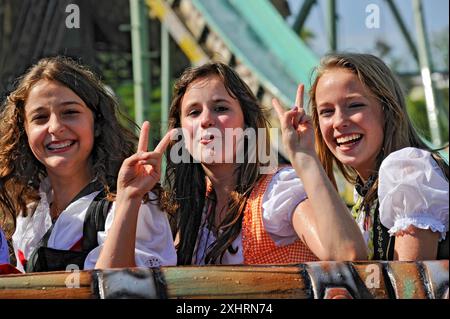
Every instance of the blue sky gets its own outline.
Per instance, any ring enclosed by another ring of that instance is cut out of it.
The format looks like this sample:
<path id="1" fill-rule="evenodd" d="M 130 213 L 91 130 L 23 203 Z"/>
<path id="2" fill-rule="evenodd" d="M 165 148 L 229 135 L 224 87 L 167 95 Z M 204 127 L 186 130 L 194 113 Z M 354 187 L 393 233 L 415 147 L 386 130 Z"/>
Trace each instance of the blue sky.
<path id="1" fill-rule="evenodd" d="M 385 0 L 336 0 L 339 20 L 338 25 L 338 50 L 342 50 L 375 53 L 374 48 L 377 39 L 383 39 L 393 48 L 392 56 L 402 61 L 398 69 L 405 71 L 416 71 L 417 67 L 403 37 Z M 425 22 L 430 40 L 437 32 L 448 32 L 449 20 L 449 0 L 421 0 L 424 11 Z M 321 55 L 327 52 L 328 48 L 326 37 L 326 19 L 327 0 L 318 0 L 318 4 L 314 5 L 306 22 L 306 26 L 314 32 L 316 38 L 312 43 L 312 49 L 316 54 Z M 413 12 L 412 0 L 394 0 L 407 27 L 410 31 L 414 42 L 416 38 L 416 30 Z M 380 29 L 370 29 L 366 27 L 365 22 L 368 15 L 365 8 L 370 4 L 378 5 L 380 12 Z M 297 13 L 305 0 L 288 0 L 292 12 Z M 432 58 L 438 69 L 442 67 L 441 58 L 434 53 Z"/>

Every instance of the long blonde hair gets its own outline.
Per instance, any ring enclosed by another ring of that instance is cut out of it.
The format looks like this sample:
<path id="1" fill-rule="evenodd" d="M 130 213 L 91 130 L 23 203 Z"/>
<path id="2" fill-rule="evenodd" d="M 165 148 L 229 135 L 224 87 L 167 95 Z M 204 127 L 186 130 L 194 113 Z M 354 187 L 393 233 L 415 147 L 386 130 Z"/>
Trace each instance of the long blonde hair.
<path id="1" fill-rule="evenodd" d="M 320 64 L 315 71 L 315 78 L 309 91 L 310 99 L 310 104 L 316 140 L 316 149 L 320 160 L 331 180 L 336 185 L 333 169 L 334 164 L 349 182 L 355 184 L 358 173 L 351 167 L 340 162 L 327 147 L 320 130 L 316 99 L 316 88 L 319 80 L 324 73 L 333 69 L 345 69 L 355 74 L 361 82 L 373 95 L 379 102 L 383 109 L 384 119 L 384 134 L 382 147 L 377 157 L 375 171 L 377 172 L 382 162 L 390 153 L 406 147 L 414 147 L 430 151 L 448 178 L 448 166 L 441 157 L 426 145 L 418 135 L 407 113 L 406 104 L 403 92 L 394 74 L 382 60 L 375 56 L 369 54 L 349 53 L 333 53 L 322 58 Z M 368 192 L 365 198 L 369 203 L 377 197 L 377 179 Z"/>

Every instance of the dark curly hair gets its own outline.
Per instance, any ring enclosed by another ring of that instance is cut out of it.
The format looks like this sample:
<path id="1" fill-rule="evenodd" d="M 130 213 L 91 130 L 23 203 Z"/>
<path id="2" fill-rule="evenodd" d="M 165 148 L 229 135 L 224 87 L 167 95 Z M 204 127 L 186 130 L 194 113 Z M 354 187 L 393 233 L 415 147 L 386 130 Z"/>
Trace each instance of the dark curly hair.
<path id="1" fill-rule="evenodd" d="M 34 156 L 29 146 L 27 135 L 24 128 L 25 118 L 24 107 L 30 91 L 40 80 L 46 80 L 55 81 L 69 88 L 81 98 L 94 115 L 94 146 L 91 154 L 92 172 L 97 179 L 103 186 L 109 199 L 113 198 L 116 187 L 116 181 L 118 172 L 124 159 L 134 154 L 137 137 L 133 132 L 120 124 L 118 116 L 129 122 L 130 127 L 136 127 L 134 123 L 119 112 L 118 103 L 97 76 L 86 67 L 68 58 L 59 56 L 41 59 L 34 65 L 19 79 L 15 90 L 7 97 L 0 115 L 0 180 L 0 216 L 3 215 L 3 223 L 8 219 L 12 219 L 14 226 L 16 216 L 20 213 L 27 215 L 27 205 L 40 199 L 38 192 L 40 183 L 47 174 L 44 166 Z"/>

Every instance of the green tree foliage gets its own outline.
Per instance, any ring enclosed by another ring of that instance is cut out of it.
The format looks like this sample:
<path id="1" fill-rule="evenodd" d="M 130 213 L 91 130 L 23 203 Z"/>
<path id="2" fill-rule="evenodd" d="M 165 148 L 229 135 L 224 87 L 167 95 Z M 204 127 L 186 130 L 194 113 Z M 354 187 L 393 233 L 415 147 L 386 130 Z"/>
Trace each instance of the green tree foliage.
<path id="1" fill-rule="evenodd" d="M 439 69 L 444 68 L 448 73 L 449 65 L 449 37 L 448 26 L 441 31 L 437 32 L 432 35 L 431 46 L 433 56 L 435 56 L 436 66 Z"/>
<path id="2" fill-rule="evenodd" d="M 161 121 L 160 123 L 161 109 L 161 90 L 160 86 L 152 88 L 150 98 L 149 109 L 144 110 L 144 118 L 151 122 L 150 136 L 151 144 L 155 144 L 160 137 Z M 122 112 L 131 119 L 134 120 L 135 116 L 134 98 L 133 85 L 133 81 L 127 81 L 118 86 L 116 90 L 116 93 L 120 103 Z"/>
<path id="3" fill-rule="evenodd" d="M 414 125 L 419 133 L 425 138 L 431 142 L 431 137 L 426 106 L 426 102 L 424 97 L 413 99 L 409 95 L 407 98 L 407 107 L 408 113 Z M 449 139 L 449 126 L 447 120 L 448 116 L 442 114 L 438 117 L 438 121 L 440 132 L 441 138 L 444 143 L 448 143 Z M 440 95 L 442 101 L 446 101 L 445 104 L 447 114 L 448 114 L 448 89 L 444 90 L 437 90 L 436 93 Z M 438 108 L 441 113 L 445 112 L 445 107 L 441 104 L 441 108 Z M 445 99 L 445 93 L 447 96 Z"/>

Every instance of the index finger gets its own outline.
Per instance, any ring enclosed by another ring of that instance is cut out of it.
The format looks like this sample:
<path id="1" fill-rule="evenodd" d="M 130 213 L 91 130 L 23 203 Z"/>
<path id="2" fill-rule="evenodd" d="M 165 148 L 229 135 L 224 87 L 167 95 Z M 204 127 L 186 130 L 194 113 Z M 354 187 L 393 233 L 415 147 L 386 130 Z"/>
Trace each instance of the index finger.
<path id="1" fill-rule="evenodd" d="M 273 108 L 274 108 L 280 120 L 282 119 L 285 112 L 284 108 L 280 105 L 279 101 L 275 98 L 273 98 L 272 101 Z"/>
<path id="2" fill-rule="evenodd" d="M 138 145 L 137 152 L 146 152 L 148 147 L 149 133 L 150 127 L 150 123 L 147 121 L 145 121 L 142 125 L 141 132 L 140 130 L 140 135 Z"/>
<path id="3" fill-rule="evenodd" d="M 173 129 L 166 133 L 165 135 L 158 144 L 154 150 L 154 152 L 163 153 L 164 153 L 170 143 L 172 134 L 175 129 Z"/>
<path id="4" fill-rule="evenodd" d="M 303 108 L 303 102 L 304 88 L 304 84 L 299 84 L 297 90 L 296 98 L 295 103 L 295 105 L 299 108 Z"/>

